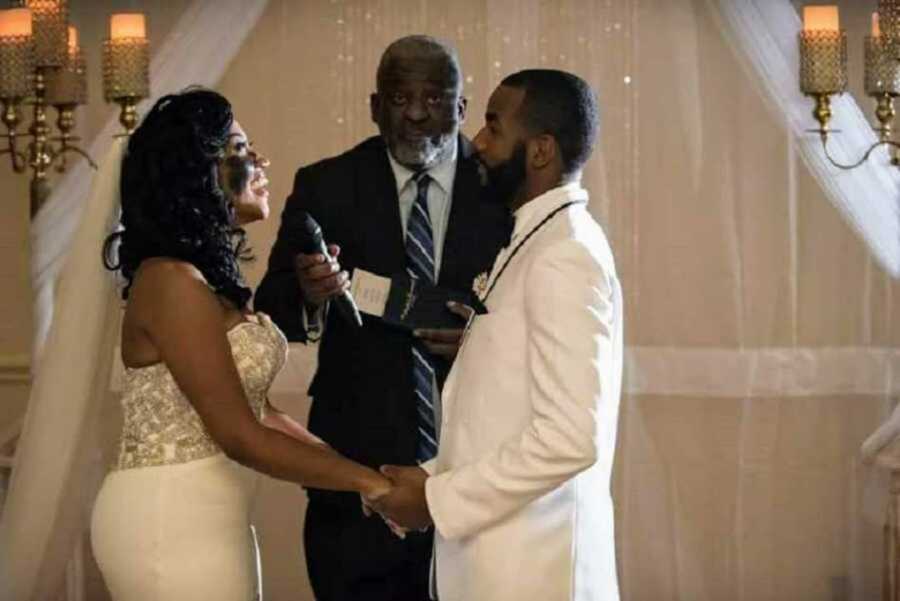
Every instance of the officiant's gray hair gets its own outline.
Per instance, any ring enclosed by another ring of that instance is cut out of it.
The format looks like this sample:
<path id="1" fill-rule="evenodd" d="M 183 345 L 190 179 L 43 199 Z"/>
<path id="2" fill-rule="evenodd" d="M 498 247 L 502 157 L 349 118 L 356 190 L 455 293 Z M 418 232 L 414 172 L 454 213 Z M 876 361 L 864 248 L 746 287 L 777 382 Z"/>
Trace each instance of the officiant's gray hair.
<path id="1" fill-rule="evenodd" d="M 400 38 L 389 45 L 383 53 L 377 70 L 376 79 L 377 90 L 382 90 L 387 78 L 391 76 L 397 62 L 407 60 L 441 60 L 445 62 L 446 71 L 443 75 L 449 85 L 461 91 L 462 81 L 461 72 L 456 49 L 448 43 L 433 37 L 425 35 L 411 35 Z"/>

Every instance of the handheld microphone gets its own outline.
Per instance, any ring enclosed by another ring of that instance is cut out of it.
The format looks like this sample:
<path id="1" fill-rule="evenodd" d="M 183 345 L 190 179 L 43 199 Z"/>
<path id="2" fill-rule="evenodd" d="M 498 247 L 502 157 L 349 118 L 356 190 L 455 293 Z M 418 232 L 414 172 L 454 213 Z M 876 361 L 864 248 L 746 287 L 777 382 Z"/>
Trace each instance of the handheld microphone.
<path id="1" fill-rule="evenodd" d="M 290 244 L 297 252 L 305 254 L 322 254 L 330 261 L 330 255 L 324 240 L 321 227 L 307 212 L 301 212 L 296 215 L 296 223 L 287 224 L 286 230 L 290 236 Z M 341 314 L 348 323 L 357 327 L 362 327 L 362 319 L 357 306 L 349 290 L 346 290 L 331 299 Z"/>

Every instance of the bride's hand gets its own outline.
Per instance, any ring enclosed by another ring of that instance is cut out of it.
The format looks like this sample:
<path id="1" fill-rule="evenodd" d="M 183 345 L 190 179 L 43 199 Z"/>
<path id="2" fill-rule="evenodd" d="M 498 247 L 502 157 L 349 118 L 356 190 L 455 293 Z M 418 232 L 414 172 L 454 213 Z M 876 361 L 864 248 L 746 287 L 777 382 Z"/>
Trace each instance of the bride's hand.
<path id="1" fill-rule="evenodd" d="M 388 479 L 378 472 L 374 470 L 367 470 L 365 478 L 360 488 L 360 498 L 364 515 L 370 517 L 374 512 L 372 504 L 388 493 L 391 489 L 393 485 Z"/>
<path id="2" fill-rule="evenodd" d="M 393 485 L 387 480 L 387 488 L 385 489 L 378 485 L 368 493 L 360 492 L 361 505 L 363 513 L 366 517 L 370 517 L 377 513 L 370 503 L 376 501 L 388 493 Z M 378 514 L 385 524 L 395 536 L 401 539 L 405 539 L 408 529 L 404 528 L 385 516 Z"/>
<path id="3" fill-rule="evenodd" d="M 393 485 L 390 480 L 376 470 L 367 469 L 364 477 L 360 485 L 360 494 L 363 500 L 369 504 L 378 500 L 392 490 Z"/>

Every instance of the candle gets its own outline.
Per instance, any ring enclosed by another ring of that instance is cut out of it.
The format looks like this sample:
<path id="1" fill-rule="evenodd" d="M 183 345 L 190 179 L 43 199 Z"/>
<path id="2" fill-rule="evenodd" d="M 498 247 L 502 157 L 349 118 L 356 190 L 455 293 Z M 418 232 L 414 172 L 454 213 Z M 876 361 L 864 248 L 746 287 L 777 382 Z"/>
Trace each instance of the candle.
<path id="1" fill-rule="evenodd" d="M 30 36 L 32 33 L 32 18 L 30 9 L 24 8 L 18 8 L 16 9 L 0 10 L 0 37 L 15 36 Z"/>
<path id="2" fill-rule="evenodd" d="M 135 101 L 149 96 L 149 41 L 147 36 L 145 15 L 139 13 L 113 14 L 110 19 L 110 37 L 104 43 L 103 67 L 104 77 L 104 96 L 107 101 L 125 101 L 130 102 L 132 118 Z M 133 129 L 133 119 L 128 118 L 126 128 Z"/>
<path id="3" fill-rule="evenodd" d="M 872 12 L 871 33 L 871 37 L 880 37 L 881 33 L 880 31 L 879 16 L 878 12 Z"/>
<path id="4" fill-rule="evenodd" d="M 145 16 L 140 13 L 123 13 L 112 15 L 110 19 L 110 39 L 113 41 L 131 38 L 146 38 L 146 31 Z"/>
<path id="5" fill-rule="evenodd" d="M 804 30 L 809 31 L 839 31 L 839 21 L 838 6 L 833 6 L 813 5 L 804 7 Z"/>
<path id="6" fill-rule="evenodd" d="M 76 54 L 78 50 L 78 33 L 76 28 L 72 26 L 68 26 L 68 51 L 70 55 Z"/>

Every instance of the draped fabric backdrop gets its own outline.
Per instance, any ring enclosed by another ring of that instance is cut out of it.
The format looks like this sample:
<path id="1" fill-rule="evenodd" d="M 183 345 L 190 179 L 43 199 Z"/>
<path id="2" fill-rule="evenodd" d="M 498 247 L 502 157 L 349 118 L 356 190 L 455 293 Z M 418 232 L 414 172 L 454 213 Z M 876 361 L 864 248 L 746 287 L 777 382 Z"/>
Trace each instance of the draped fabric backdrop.
<path id="1" fill-rule="evenodd" d="M 614 488 L 621 587 L 624 600 L 742 601 L 879 598 L 884 490 L 879 473 L 859 464 L 858 448 L 900 396 L 900 285 L 887 274 L 897 266 L 890 239 L 898 201 L 894 175 L 834 180 L 799 134 L 796 98 L 778 97 L 752 39 L 733 34 L 736 22 L 789 7 L 787 0 L 467 0 L 441 4 L 433 0 L 272 0 L 218 84 L 258 148 L 271 159 L 273 219 L 249 229 L 258 260 L 246 268 L 251 285 L 260 281 L 296 167 L 342 151 L 374 132 L 367 105 L 380 52 L 395 37 L 424 32 L 448 39 L 459 48 L 470 112 L 464 131 L 471 136 L 478 130 L 489 94 L 506 73 L 530 66 L 559 67 L 580 74 L 597 88 L 602 106 L 601 141 L 584 175 L 592 210 L 610 234 L 625 292 L 628 356 Z M 299 555 L 303 495 L 294 485 L 267 481 L 257 509 L 268 599 L 311 598 Z M 308 405 L 304 389 L 314 369 L 315 349 L 293 346 L 291 363 L 272 391 L 274 401 L 302 417 Z M 849 29 L 852 75 L 861 79 L 861 42 L 873 3 L 842 0 L 842 25 Z M 790 61 L 789 42 L 781 35 L 771 60 Z M 846 140 L 865 140 L 858 117 L 846 117 L 854 130 Z M 835 110 L 854 110 L 849 96 Z M 871 118 L 867 98 L 854 96 Z"/>
<path id="2" fill-rule="evenodd" d="M 859 203 L 876 202 L 883 220 L 895 219 L 898 200 L 892 179 L 868 188 L 848 185 L 830 197 L 822 190 L 835 185 L 816 176 L 833 172 L 808 170 L 792 125 L 804 116 L 795 107 L 774 100 L 739 40 L 730 35 L 725 8 L 784 12 L 788 0 L 465 0 L 457 2 L 365 0 L 302 3 L 274 0 L 220 85 L 258 146 L 272 158 L 274 215 L 279 212 L 296 167 L 343 150 L 375 131 L 366 106 L 378 57 L 388 43 L 404 33 L 425 32 L 450 39 L 459 48 L 470 112 L 464 129 L 471 137 L 480 126 L 487 98 L 505 74 L 530 66 L 558 67 L 579 73 L 597 88 L 602 106 L 601 142 L 585 173 L 594 213 L 608 228 L 626 295 L 626 338 L 629 350 L 615 486 L 620 567 L 624 600 L 873 599 L 879 595 L 883 496 L 877 473 L 859 464 L 857 448 L 900 394 L 900 289 L 881 265 L 896 268 L 897 257 L 882 251 L 880 265 L 865 242 L 879 237 L 844 216 L 874 212 Z M 842 21 L 851 39 L 851 73 L 861 79 L 861 45 L 872 3 L 842 2 Z M 275 394 L 302 412 L 296 393 L 312 372 L 311 352 L 295 348 L 295 358 Z M 260 513 L 264 553 L 291 552 L 299 539 L 279 543 L 275 502 L 264 498 Z M 260 259 L 265 259 L 279 220 L 251 227 L 251 236 Z M 250 266 L 250 279 L 259 281 L 265 261 Z M 898 224 L 885 222 L 887 249 Z M 836 107 L 845 117 L 853 104 L 849 97 Z M 287 592 L 271 574 L 268 591 Z M 291 488 L 273 484 L 271 490 L 289 496 Z M 853 133 L 850 140 L 866 140 L 868 133 Z M 857 96 L 869 116 L 869 100 Z"/>

